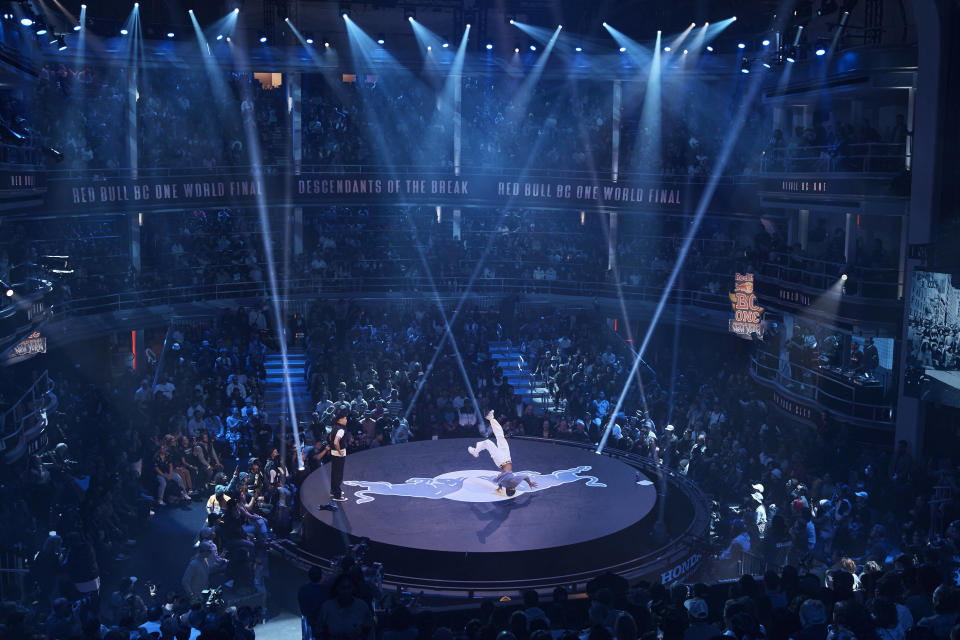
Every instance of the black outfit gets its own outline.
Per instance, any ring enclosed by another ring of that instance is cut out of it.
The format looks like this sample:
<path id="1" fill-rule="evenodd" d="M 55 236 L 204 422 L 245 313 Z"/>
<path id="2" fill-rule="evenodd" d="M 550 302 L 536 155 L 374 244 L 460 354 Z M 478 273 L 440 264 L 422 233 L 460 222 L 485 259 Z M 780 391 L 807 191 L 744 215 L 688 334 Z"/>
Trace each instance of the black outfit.
<path id="1" fill-rule="evenodd" d="M 349 428 L 338 425 L 334 425 L 329 435 L 329 439 L 328 444 L 330 448 L 330 452 L 329 457 L 331 461 L 331 496 L 334 498 L 343 498 L 343 493 L 341 487 L 344 473 L 345 459 L 346 455 L 341 456 L 333 455 L 336 451 L 334 444 L 338 431 L 343 430 L 343 435 L 340 440 L 340 449 L 345 452 L 350 443 Z"/>
<path id="2" fill-rule="evenodd" d="M 338 498 L 342 497 L 343 493 L 341 488 L 341 484 L 343 479 L 345 462 L 345 456 L 331 456 L 331 495 Z"/>

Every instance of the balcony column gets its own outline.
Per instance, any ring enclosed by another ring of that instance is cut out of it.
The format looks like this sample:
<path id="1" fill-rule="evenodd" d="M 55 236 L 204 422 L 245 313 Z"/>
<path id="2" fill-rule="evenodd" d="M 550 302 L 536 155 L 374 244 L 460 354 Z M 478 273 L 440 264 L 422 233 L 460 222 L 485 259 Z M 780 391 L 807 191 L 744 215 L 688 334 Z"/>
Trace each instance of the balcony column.
<path id="1" fill-rule="evenodd" d="M 463 77 L 462 74 L 454 85 L 454 100 L 455 108 L 453 122 L 453 155 L 454 171 L 456 176 L 460 175 L 461 168 L 462 136 L 462 91 Z"/>
<path id="2" fill-rule="evenodd" d="M 856 248 L 857 214 L 847 213 L 846 216 L 844 241 L 844 254 L 846 263 L 851 264 L 855 262 L 856 258 Z"/>
<path id="3" fill-rule="evenodd" d="M 798 212 L 791 211 L 787 218 L 787 243 L 788 247 L 791 247 L 798 242 Z"/>
<path id="4" fill-rule="evenodd" d="M 137 121 L 138 103 L 138 71 L 136 65 L 128 67 L 126 76 L 127 86 L 126 122 L 127 126 L 127 145 L 130 179 L 134 182 L 138 177 L 138 125 Z M 125 215 L 127 219 L 130 264 L 139 273 L 141 269 L 141 239 L 142 213 L 127 211 Z"/>
<path id="5" fill-rule="evenodd" d="M 292 211 L 291 220 L 293 243 L 293 252 L 295 256 L 299 256 L 304 253 L 303 240 L 303 207 L 294 207 Z"/>
<path id="6" fill-rule="evenodd" d="M 612 109 L 612 163 L 611 178 L 614 183 L 618 182 L 619 174 L 619 156 L 622 101 L 622 84 L 619 79 L 613 82 Z M 609 214 L 608 253 L 608 270 L 615 270 L 617 266 L 618 224 L 618 213 L 614 211 Z M 619 273 L 614 275 L 619 278 Z"/>
<path id="7" fill-rule="evenodd" d="M 290 151 L 295 175 L 300 175 L 302 166 L 302 146 L 303 142 L 302 125 L 302 107 L 301 72 L 294 72 L 289 74 L 286 83 L 287 105 L 290 127 Z"/>
<path id="8" fill-rule="evenodd" d="M 612 111 L 612 180 L 615 184 L 618 180 L 619 168 L 619 156 L 622 102 L 622 85 L 620 79 L 613 82 Z"/>
<path id="9" fill-rule="evenodd" d="M 800 209 L 798 213 L 798 233 L 797 242 L 799 242 L 802 250 L 807 250 L 808 240 L 809 211 Z"/>

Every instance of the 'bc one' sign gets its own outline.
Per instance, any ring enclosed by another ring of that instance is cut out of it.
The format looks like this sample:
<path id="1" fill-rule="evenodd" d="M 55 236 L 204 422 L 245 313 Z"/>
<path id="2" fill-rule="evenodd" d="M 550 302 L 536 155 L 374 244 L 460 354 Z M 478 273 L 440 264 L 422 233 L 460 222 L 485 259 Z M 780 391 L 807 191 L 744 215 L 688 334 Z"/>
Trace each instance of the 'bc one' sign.
<path id="1" fill-rule="evenodd" d="M 736 273 L 734 291 L 730 293 L 729 297 L 733 311 L 733 317 L 728 322 L 729 331 L 748 340 L 755 333 L 759 339 L 763 337 L 763 308 L 757 304 L 757 296 L 754 289 L 754 275 L 750 273 L 746 274 Z"/>

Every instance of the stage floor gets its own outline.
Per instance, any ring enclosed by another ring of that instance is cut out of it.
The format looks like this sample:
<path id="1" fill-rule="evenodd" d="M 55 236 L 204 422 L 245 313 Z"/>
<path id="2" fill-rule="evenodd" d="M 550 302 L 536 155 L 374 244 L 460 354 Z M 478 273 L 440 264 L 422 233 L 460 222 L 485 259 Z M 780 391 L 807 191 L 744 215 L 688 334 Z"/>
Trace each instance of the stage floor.
<path id="1" fill-rule="evenodd" d="M 515 469 L 532 473 L 536 488 L 523 488 L 511 499 L 497 492 L 492 480 L 498 473 L 486 452 L 476 459 L 466 452 L 473 439 L 421 441 L 350 454 L 346 462 L 344 490 L 348 499 L 335 511 L 320 508 L 329 505 L 329 469 L 324 467 L 308 476 L 301 487 L 301 500 L 306 511 L 301 542 L 280 541 L 280 551 L 304 563 L 324 567 L 361 538 L 370 539 L 368 559 L 384 564 L 384 583 L 430 592 L 501 593 L 529 587 L 547 591 L 555 586 L 583 585 L 596 576 L 612 571 L 631 578 L 659 580 L 663 574 L 676 579 L 698 563 L 709 518 L 708 502 L 694 485 L 674 472 L 661 469 L 654 461 L 617 451 L 597 455 L 592 448 L 575 443 L 513 437 L 509 442 Z M 658 496 L 658 484 L 666 494 L 665 500 Z"/>
<path id="2" fill-rule="evenodd" d="M 321 469 L 309 476 L 302 487 L 303 502 L 312 515 L 325 524 L 350 535 L 400 547 L 437 551 L 469 553 L 526 551 L 571 545 L 601 538 L 630 527 L 648 515 L 657 500 L 654 482 L 623 462 L 584 449 L 536 441 L 510 440 L 514 472 L 529 473 L 537 487 L 520 486 L 512 499 L 498 492 L 491 481 L 499 473 L 486 452 L 476 460 L 466 451 L 471 439 L 412 442 L 401 446 L 387 446 L 347 456 L 344 489 L 348 498 L 336 512 L 316 509 L 329 502 L 329 470 Z"/>

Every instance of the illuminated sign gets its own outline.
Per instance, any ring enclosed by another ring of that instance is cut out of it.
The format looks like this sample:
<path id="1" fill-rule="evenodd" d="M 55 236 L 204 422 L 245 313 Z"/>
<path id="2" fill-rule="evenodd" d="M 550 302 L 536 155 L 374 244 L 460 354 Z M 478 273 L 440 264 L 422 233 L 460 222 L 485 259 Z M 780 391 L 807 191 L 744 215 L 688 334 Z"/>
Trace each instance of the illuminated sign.
<path id="1" fill-rule="evenodd" d="M 728 322 L 729 331 L 746 339 L 750 339 L 752 335 L 756 334 L 758 338 L 763 338 L 763 307 L 759 306 L 754 288 L 754 274 L 744 274 L 736 273 L 734 291 L 729 296 L 734 315 Z"/>
<path id="2" fill-rule="evenodd" d="M 3 358 L 3 365 L 9 365 L 27 359 L 38 354 L 46 353 L 47 349 L 47 341 L 46 337 L 42 337 L 38 331 L 8 349 Z"/>

